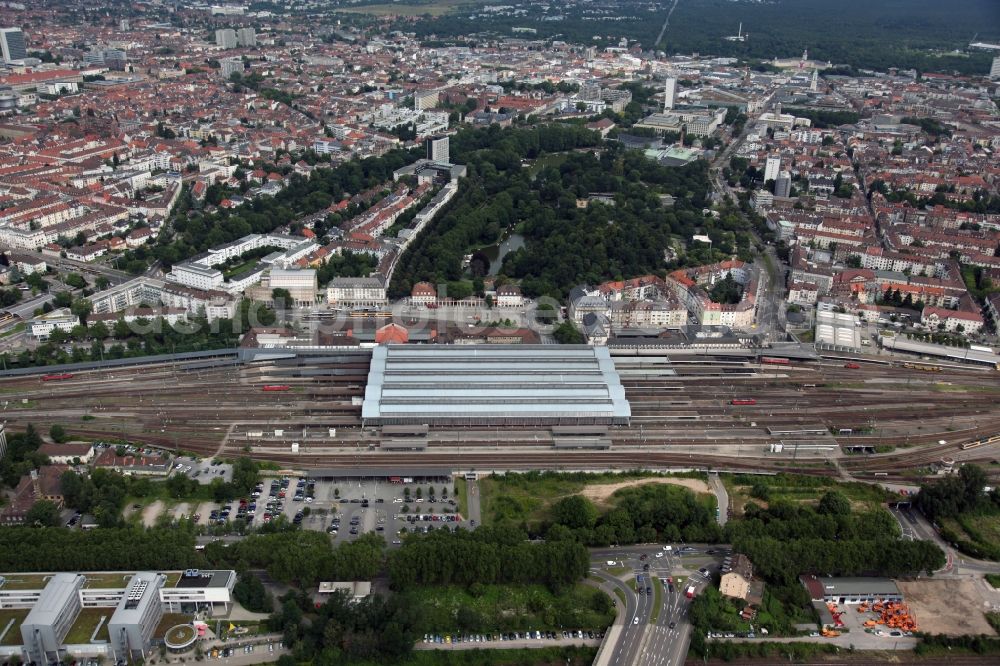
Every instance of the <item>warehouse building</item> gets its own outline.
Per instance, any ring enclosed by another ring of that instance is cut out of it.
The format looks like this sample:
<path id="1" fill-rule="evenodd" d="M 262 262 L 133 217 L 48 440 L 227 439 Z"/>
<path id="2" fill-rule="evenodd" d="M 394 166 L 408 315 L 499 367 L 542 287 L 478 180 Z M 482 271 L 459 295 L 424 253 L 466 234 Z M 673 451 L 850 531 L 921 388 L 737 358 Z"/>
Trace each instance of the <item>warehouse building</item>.
<path id="1" fill-rule="evenodd" d="M 79 593 L 85 582 L 84 575 L 69 573 L 57 573 L 49 580 L 36 602 L 21 625 L 22 642 L 26 661 L 30 663 L 43 664 L 59 662 L 64 655 L 64 640 L 80 612 L 82 606 L 81 597 Z"/>
<path id="2" fill-rule="evenodd" d="M 363 424 L 369 426 L 404 425 L 474 425 L 563 424 L 624 425 L 630 421 L 630 407 L 607 348 L 582 346 L 502 345 L 420 347 L 389 345 L 374 348 L 362 411 Z"/>
<path id="3" fill-rule="evenodd" d="M 903 596 L 895 582 L 887 578 L 877 577 L 827 577 L 803 576 L 801 580 L 809 593 L 813 601 L 831 602 L 842 605 L 879 601 L 903 601 Z"/>
<path id="4" fill-rule="evenodd" d="M 166 583 L 166 575 L 149 572 L 138 572 L 131 580 L 108 625 L 108 630 L 115 662 L 122 661 L 136 663 L 144 659 L 150 649 L 153 635 L 163 615 L 163 606 L 160 600 L 159 591 Z"/>

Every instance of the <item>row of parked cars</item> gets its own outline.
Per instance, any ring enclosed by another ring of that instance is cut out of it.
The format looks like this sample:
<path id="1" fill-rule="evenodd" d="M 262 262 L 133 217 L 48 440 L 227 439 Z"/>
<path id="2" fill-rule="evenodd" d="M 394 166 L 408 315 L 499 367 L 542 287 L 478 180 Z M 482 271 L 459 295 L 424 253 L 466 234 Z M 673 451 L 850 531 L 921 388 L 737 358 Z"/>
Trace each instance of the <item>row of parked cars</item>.
<path id="1" fill-rule="evenodd" d="M 604 637 L 604 632 L 576 630 L 578 631 L 539 631 L 513 632 L 486 634 L 460 634 L 453 635 L 424 634 L 423 643 L 429 644 L 433 643 L 438 644 L 496 642 L 526 640 L 585 639 L 600 639 Z"/>

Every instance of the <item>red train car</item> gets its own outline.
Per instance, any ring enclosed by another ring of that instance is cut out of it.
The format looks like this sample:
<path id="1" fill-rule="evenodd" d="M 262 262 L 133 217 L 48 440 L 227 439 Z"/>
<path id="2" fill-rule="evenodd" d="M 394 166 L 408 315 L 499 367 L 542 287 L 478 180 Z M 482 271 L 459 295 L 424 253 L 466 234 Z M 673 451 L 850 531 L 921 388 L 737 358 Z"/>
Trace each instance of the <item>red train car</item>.
<path id="1" fill-rule="evenodd" d="M 853 362 L 849 362 L 844 365 L 844 368 L 853 370 L 860 369 L 861 366 L 858 364 Z"/>
<path id="2" fill-rule="evenodd" d="M 264 385 L 262 390 L 266 392 L 270 392 L 287 391 L 292 388 L 288 385 Z"/>
<path id="3" fill-rule="evenodd" d="M 751 398 L 741 398 L 739 399 L 732 399 L 730 405 L 756 405 L 757 401 Z"/>
<path id="4" fill-rule="evenodd" d="M 42 376 L 42 381 L 56 381 L 69 379 L 75 376 L 71 373 L 59 373 L 55 374 L 50 374 Z"/>
<path id="5" fill-rule="evenodd" d="M 770 357 L 764 356 L 760 358 L 760 364 L 783 365 L 790 365 L 790 360 L 786 358 L 774 357 Z"/>

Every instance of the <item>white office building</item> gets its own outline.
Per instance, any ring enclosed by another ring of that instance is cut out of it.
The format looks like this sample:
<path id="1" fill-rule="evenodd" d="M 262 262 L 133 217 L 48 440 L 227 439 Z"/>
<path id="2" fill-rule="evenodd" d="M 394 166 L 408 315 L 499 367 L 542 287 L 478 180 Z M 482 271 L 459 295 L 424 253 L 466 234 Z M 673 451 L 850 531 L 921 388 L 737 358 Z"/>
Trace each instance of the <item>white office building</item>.
<path id="1" fill-rule="evenodd" d="M 131 579 L 108 624 L 108 633 L 111 640 L 111 648 L 117 661 L 123 661 L 127 663 L 137 663 L 145 659 L 151 648 L 153 635 L 163 615 L 163 605 L 160 600 L 159 591 L 166 584 L 166 575 L 149 572 L 138 572 Z"/>
<path id="2" fill-rule="evenodd" d="M 443 137 L 432 137 L 427 140 L 427 159 L 437 162 L 449 162 L 450 158 L 449 149 L 449 138 L 445 136 Z"/>
<path id="3" fill-rule="evenodd" d="M 664 111 L 668 112 L 674 108 L 675 102 L 677 78 L 672 77 L 667 77 L 665 84 L 665 90 Z"/>

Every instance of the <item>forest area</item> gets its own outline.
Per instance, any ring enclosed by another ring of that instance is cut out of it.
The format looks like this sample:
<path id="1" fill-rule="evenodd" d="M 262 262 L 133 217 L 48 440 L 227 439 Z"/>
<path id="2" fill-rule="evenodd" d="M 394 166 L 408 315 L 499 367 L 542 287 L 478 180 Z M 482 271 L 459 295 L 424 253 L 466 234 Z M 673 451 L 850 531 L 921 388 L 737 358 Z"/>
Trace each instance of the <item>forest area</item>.
<path id="1" fill-rule="evenodd" d="M 988 73 L 991 57 L 986 52 L 952 53 L 954 49 L 964 49 L 975 35 L 988 41 L 1000 39 L 996 3 L 991 0 L 954 0 L 945 4 L 934 0 L 843 0 L 835 4 L 819 0 L 779 0 L 767 3 L 720 0 L 688 0 L 677 4 L 662 42 L 657 43 L 669 5 L 658 5 L 652 14 L 647 3 L 629 0 L 607 9 L 616 20 L 598 23 L 584 14 L 566 14 L 558 21 L 551 20 L 547 5 L 517 5 L 526 15 L 471 16 L 459 11 L 432 19 L 405 23 L 405 29 L 440 43 L 447 37 L 466 38 L 487 32 L 509 35 L 513 27 L 536 28 L 538 39 L 555 37 L 573 43 L 609 46 L 622 37 L 638 41 L 643 48 L 662 50 L 669 54 L 699 53 L 762 60 L 797 57 L 807 48 L 811 58 L 861 68 L 885 71 L 888 67 L 982 75 Z M 749 36 L 744 42 L 726 41 L 724 37 L 736 34 L 740 23 Z"/>

